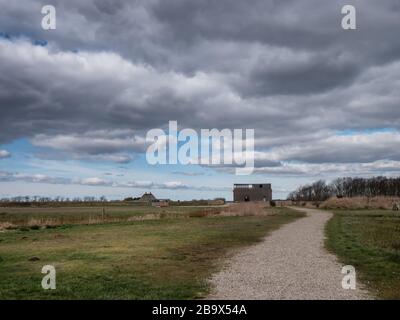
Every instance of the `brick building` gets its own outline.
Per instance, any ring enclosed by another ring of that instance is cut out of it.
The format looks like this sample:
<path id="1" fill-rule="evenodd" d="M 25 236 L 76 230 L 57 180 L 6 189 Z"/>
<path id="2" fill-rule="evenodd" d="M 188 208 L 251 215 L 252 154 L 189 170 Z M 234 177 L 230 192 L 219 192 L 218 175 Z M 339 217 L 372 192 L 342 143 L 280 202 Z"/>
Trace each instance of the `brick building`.
<path id="1" fill-rule="evenodd" d="M 233 193 L 233 199 L 235 202 L 258 201 L 272 201 L 272 191 L 271 184 L 234 184 Z"/>

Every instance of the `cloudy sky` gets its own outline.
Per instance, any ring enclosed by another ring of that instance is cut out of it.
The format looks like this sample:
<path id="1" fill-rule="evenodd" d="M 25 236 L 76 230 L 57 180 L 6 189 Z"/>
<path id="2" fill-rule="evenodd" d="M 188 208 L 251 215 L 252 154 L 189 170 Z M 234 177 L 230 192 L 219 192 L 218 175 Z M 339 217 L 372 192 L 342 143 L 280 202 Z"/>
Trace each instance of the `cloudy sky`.
<path id="1" fill-rule="evenodd" d="M 139 195 L 145 191 L 152 191 L 156 196 L 180 199 L 225 197 L 230 200 L 233 182 L 272 182 L 274 198 L 282 198 L 298 185 L 320 178 L 329 180 L 338 176 L 399 175 L 400 168 L 400 2 L 396 0 L 333 0 L 322 3 L 318 0 L 195 0 L 139 0 L 131 1 L 109 0 L 45 0 L 0 1 L 0 197 L 20 195 L 79 196 L 89 195 L 116 198 Z M 170 120 L 177 120 L 180 128 L 255 129 L 256 167 L 252 176 L 235 176 L 232 168 L 173 165 L 151 166 L 145 162 L 146 132 L 153 128 L 165 128 Z M 41 29 L 41 7 L 47 4 L 53 4 L 57 11 L 57 30 Z M 341 8 L 347 4 L 355 5 L 357 12 L 357 30 L 343 30 Z"/>

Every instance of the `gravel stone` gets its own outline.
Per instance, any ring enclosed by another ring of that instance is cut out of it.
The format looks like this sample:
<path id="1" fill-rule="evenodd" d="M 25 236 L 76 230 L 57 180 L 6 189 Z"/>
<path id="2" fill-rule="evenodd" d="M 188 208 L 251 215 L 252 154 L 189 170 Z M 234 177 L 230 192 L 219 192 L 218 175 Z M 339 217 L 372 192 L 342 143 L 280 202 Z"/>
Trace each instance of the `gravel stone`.
<path id="1" fill-rule="evenodd" d="M 343 265 L 339 263 L 335 255 L 328 252 L 324 247 L 324 226 L 331 217 L 333 213 L 312 209 L 303 209 L 296 209 L 305 212 L 307 216 L 285 225 L 264 238 L 262 242 L 244 249 L 228 260 L 223 270 L 211 277 L 212 292 L 207 299 L 282 299 L 286 300 L 327 299 L 374 299 L 371 295 L 366 291 L 357 279 L 356 290 L 343 289 L 341 283 L 344 276 L 341 272 Z"/>

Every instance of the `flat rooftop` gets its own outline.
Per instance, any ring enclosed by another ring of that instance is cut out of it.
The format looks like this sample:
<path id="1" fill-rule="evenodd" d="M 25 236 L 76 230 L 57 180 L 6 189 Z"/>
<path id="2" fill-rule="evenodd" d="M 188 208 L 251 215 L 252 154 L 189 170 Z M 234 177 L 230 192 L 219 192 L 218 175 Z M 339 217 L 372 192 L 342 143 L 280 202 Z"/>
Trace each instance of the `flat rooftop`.
<path id="1" fill-rule="evenodd" d="M 272 185 L 268 183 L 255 183 L 253 184 L 234 184 L 235 189 L 236 187 L 243 188 L 251 188 L 261 186 L 266 186 L 270 187 Z"/>

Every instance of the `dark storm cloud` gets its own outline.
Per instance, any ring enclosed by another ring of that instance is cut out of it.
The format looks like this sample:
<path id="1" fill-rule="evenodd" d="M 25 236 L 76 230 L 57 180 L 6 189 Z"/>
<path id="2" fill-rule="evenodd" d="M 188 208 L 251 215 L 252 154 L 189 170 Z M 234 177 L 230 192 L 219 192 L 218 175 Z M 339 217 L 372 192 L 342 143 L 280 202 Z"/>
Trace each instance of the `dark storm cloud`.
<path id="1" fill-rule="evenodd" d="M 112 152 L 124 145 L 113 139 L 116 131 L 127 139 L 131 135 L 153 127 L 161 127 L 167 125 L 170 119 L 179 119 L 181 124 L 187 123 L 205 125 L 211 117 L 210 108 L 215 110 L 225 102 L 224 94 L 231 94 L 229 88 L 223 82 L 203 73 L 190 78 L 176 72 L 160 72 L 150 66 L 135 65 L 115 54 L 83 52 L 77 54 L 70 52 L 60 52 L 56 49 L 32 45 L 28 41 L 19 39 L 11 40 L 0 39 L 2 65 L 0 100 L 2 116 L 0 122 L 3 132 L 0 141 L 7 142 L 20 137 L 34 137 L 41 134 L 52 136 L 51 141 L 59 137 L 60 146 L 71 144 L 74 137 L 67 137 L 71 134 L 75 136 L 75 146 L 90 153 L 94 151 Z M 214 122 L 218 121 L 218 111 L 213 114 Z M 43 144 L 43 135 L 34 139 Z M 204 100 L 203 96 L 208 96 L 210 100 Z M 135 147 L 141 147 L 139 141 Z M 85 136 L 88 143 L 83 143 Z M 105 141 L 106 137 L 113 141 Z M 221 109 L 220 116 L 224 114 Z"/>
<path id="2" fill-rule="evenodd" d="M 57 30 L 41 31 L 41 2 L 32 0 L 10 1 L 0 0 L 2 6 L 0 26 L 3 35 L 0 39 L 0 123 L 1 129 L 0 144 L 22 137 L 30 138 L 36 145 L 72 154 L 76 158 L 109 159 L 116 162 L 127 162 L 126 153 L 143 151 L 144 145 L 139 141 L 148 129 L 166 126 L 169 120 L 178 120 L 179 126 L 194 128 L 252 128 L 256 129 L 257 149 L 271 156 L 270 148 L 286 147 L 293 151 L 298 145 L 314 146 L 305 152 L 290 152 L 276 159 L 266 158 L 259 160 L 260 167 L 279 170 L 281 161 L 302 161 L 310 163 L 341 162 L 371 162 L 382 159 L 397 160 L 399 156 L 391 151 L 398 143 L 390 138 L 383 148 L 372 148 L 359 142 L 347 147 L 340 144 L 320 145 L 342 129 L 391 128 L 399 130 L 400 111 L 399 107 L 400 42 L 396 31 L 400 29 L 400 6 L 397 0 L 380 1 L 351 1 L 357 8 L 358 29 L 354 32 L 341 30 L 341 9 L 348 1 L 335 0 L 322 4 L 317 0 L 294 1 L 258 0 L 245 1 L 225 0 L 216 1 L 152 0 L 130 2 L 105 0 L 77 1 L 48 0 L 57 7 Z M 31 45 L 37 40 L 49 42 L 45 47 Z"/>
<path id="3" fill-rule="evenodd" d="M 269 165 L 268 161 L 272 162 L 293 161 L 311 163 L 364 163 L 373 162 L 382 159 L 394 161 L 400 161 L 400 151 L 397 147 L 400 143 L 400 136 L 399 132 L 376 132 L 366 134 L 356 133 L 349 135 L 342 135 L 321 139 L 312 144 L 308 143 L 299 143 L 295 145 L 288 145 L 275 147 L 267 151 L 256 153 L 256 160 L 255 165 L 258 167 L 274 167 L 274 165 Z"/>
<path id="4" fill-rule="evenodd" d="M 322 55 L 320 56 L 311 56 L 290 66 L 286 65 L 271 65 L 271 61 L 265 66 L 261 61 L 256 68 L 250 72 L 248 86 L 241 89 L 248 94 L 253 95 L 293 95 L 313 93 L 319 93 L 339 87 L 344 87 L 350 84 L 359 73 L 360 67 L 353 61 L 340 61 L 340 55 L 330 57 Z"/>

